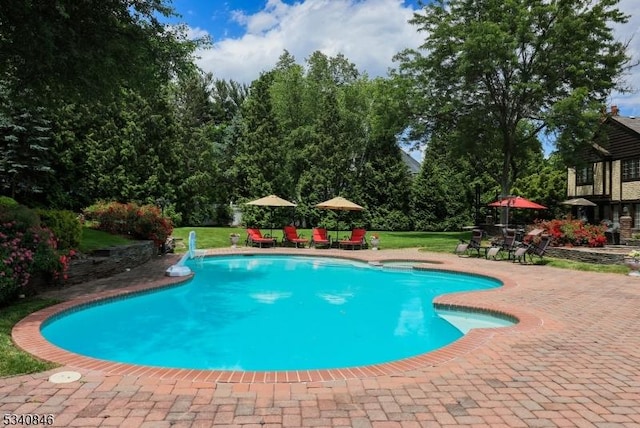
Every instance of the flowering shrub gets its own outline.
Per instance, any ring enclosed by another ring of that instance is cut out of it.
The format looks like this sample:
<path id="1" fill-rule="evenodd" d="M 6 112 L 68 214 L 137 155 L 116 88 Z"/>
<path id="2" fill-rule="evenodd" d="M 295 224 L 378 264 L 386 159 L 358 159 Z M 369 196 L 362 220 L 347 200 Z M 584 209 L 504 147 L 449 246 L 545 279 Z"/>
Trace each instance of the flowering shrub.
<path id="1" fill-rule="evenodd" d="M 26 247 L 23 242 L 24 234 L 15 229 L 15 222 L 3 223 L 0 227 L 0 303 L 13 296 L 18 288 L 26 286 L 31 276 L 30 272 L 33 261 L 33 254 L 32 250 Z"/>
<path id="2" fill-rule="evenodd" d="M 114 234 L 128 235 L 132 232 L 138 206 L 131 203 L 126 204 L 115 202 L 107 202 L 101 201 L 84 209 L 83 212 L 86 220 L 91 220 L 98 223 L 97 228 L 103 231 Z"/>
<path id="3" fill-rule="evenodd" d="M 166 239 L 172 234 L 173 227 L 169 218 L 163 217 L 159 208 L 152 205 L 145 205 L 140 207 L 136 211 L 136 215 L 133 224 L 133 231 L 132 235 L 136 238 L 153 240 L 158 247 L 165 243 Z"/>
<path id="4" fill-rule="evenodd" d="M 68 250 L 68 253 L 64 254 L 60 254 L 58 258 L 59 264 L 59 268 L 53 272 L 52 278 L 55 283 L 64 283 L 68 278 L 68 271 L 70 262 L 76 254 L 75 250 Z"/>
<path id="5" fill-rule="evenodd" d="M 557 220 L 541 221 L 536 223 L 536 227 L 542 228 L 548 234 L 552 237 L 551 245 L 556 246 L 578 246 L 601 247 L 605 245 L 607 241 L 605 234 L 606 226 L 600 225 L 593 225 L 587 224 L 581 220 Z"/>
<path id="6" fill-rule="evenodd" d="M 153 240 L 159 249 L 165 242 L 167 237 L 171 235 L 173 229 L 173 225 L 168 217 L 163 216 L 159 208 L 154 205 L 147 205 L 139 206 L 134 203 L 100 202 L 85 209 L 84 212 L 85 218 L 97 222 L 97 229 L 116 234 L 129 235 L 137 239 L 144 239 Z"/>
<path id="7" fill-rule="evenodd" d="M 38 226 L 29 227 L 26 231 L 20 230 L 20 226 L 15 220 L 0 224 L 0 303 L 13 297 L 19 289 L 27 286 L 34 273 L 42 273 L 48 284 L 53 285 L 62 284 L 67 278 L 67 272 L 70 259 L 75 253 L 72 249 L 66 254 L 60 254 L 57 250 L 57 240 L 51 230 Z"/>

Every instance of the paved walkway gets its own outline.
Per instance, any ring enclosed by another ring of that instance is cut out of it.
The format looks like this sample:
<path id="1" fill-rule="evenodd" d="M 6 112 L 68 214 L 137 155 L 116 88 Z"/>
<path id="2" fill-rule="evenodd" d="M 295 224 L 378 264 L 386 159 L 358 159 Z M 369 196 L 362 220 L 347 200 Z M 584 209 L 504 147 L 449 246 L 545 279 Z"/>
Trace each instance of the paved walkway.
<path id="1" fill-rule="evenodd" d="M 209 379 L 182 373 L 117 372 L 112 366 L 89 368 L 81 361 L 39 374 L 0 379 L 0 409 L 3 414 L 53 414 L 56 426 L 191 427 L 227 426 L 232 427 L 304 427 L 308 426 L 395 427 L 480 426 L 505 427 L 640 427 L 640 278 L 611 274 L 599 274 L 470 258 L 460 258 L 447 254 L 423 253 L 415 250 L 355 251 L 292 249 L 295 253 L 348 255 L 369 260 L 406 259 L 434 262 L 433 267 L 490 275 L 500 278 L 507 286 L 497 290 L 458 294 L 438 299 L 442 303 L 485 308 L 518 316 L 523 322 L 515 327 L 476 331 L 440 353 L 438 358 L 425 357 L 406 366 L 399 364 L 381 374 L 359 371 L 329 380 L 292 381 L 288 379 Z M 173 256 L 158 259 L 118 276 L 51 292 L 61 298 L 79 301 L 139 284 L 151 287 L 169 281 L 163 271 L 177 259 Z M 72 370 L 82 373 L 80 381 L 56 385 L 48 380 L 53 373 Z M 281 250 L 263 249 L 264 254 Z M 240 252 L 252 251 L 241 247 Z"/>

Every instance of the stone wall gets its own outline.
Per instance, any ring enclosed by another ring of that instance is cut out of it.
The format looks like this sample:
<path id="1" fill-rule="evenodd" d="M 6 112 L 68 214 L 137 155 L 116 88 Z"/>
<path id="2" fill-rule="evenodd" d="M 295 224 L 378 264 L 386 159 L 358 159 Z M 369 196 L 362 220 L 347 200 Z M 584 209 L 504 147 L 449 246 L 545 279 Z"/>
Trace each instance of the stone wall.
<path id="1" fill-rule="evenodd" d="M 135 243 L 119 246 L 110 247 L 98 250 L 89 256 L 72 260 L 69 267 L 67 284 L 76 284 L 99 278 L 108 277 L 143 264 L 151 260 L 157 251 L 153 241 L 136 241 Z"/>
<path id="2" fill-rule="evenodd" d="M 577 261 L 590 263 L 603 264 L 623 264 L 625 254 L 630 250 L 626 250 L 618 252 L 607 252 L 597 249 L 591 250 L 583 248 L 551 247 L 547 249 L 546 254 L 551 257 Z"/>

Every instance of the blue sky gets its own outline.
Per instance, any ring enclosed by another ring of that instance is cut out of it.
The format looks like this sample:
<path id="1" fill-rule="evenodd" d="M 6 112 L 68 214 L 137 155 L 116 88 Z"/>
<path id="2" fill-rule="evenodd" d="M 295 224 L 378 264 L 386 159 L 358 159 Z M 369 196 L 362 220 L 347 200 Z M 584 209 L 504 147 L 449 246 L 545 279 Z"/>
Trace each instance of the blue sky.
<path id="1" fill-rule="evenodd" d="M 173 6 L 176 10 L 189 25 L 207 30 L 215 40 L 222 40 L 228 38 L 238 38 L 245 34 L 246 28 L 238 19 L 239 15 L 250 16 L 261 12 L 268 8 L 268 0 L 229 0 L 225 1 L 209 0 L 173 0 Z M 399 2 L 415 10 L 418 9 L 418 0 L 407 0 Z M 306 2 L 305 0 L 282 0 L 281 3 L 292 6 Z M 367 1 L 357 0 L 349 3 L 367 3 Z"/>
<path id="2" fill-rule="evenodd" d="M 198 53 L 198 65 L 218 78 L 231 79 L 250 84 L 261 72 L 272 68 L 285 48 L 301 63 L 314 51 L 319 50 L 330 56 L 340 53 L 371 77 L 386 75 L 389 68 L 394 66 L 392 56 L 406 47 L 417 47 L 424 39 L 408 21 L 418 8 L 418 0 L 190 0 L 173 0 L 172 5 L 182 17 L 178 20 L 187 25 L 192 35 L 210 35 L 214 42 L 212 48 Z M 620 40 L 629 41 L 629 53 L 637 60 L 640 56 L 640 13 L 634 14 L 639 0 L 620 0 L 619 8 L 631 16 L 629 23 L 616 29 L 616 35 Z M 640 116 L 640 96 L 637 92 L 628 95 L 614 94 L 608 104 L 618 105 L 622 116 Z M 625 77 L 627 84 L 640 89 L 640 71 L 636 68 Z"/>

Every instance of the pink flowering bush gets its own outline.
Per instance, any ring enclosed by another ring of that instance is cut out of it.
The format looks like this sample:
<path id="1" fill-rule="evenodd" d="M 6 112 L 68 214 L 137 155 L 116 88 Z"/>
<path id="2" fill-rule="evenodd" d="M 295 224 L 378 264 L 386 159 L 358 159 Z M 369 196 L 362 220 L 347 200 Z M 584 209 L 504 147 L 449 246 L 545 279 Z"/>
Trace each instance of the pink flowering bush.
<path id="1" fill-rule="evenodd" d="M 4 208 L 0 210 L 0 304 L 13 298 L 29 284 L 34 274 L 38 273 L 42 275 L 48 285 L 56 285 L 65 282 L 69 261 L 69 255 L 74 253 L 72 250 L 62 254 L 57 250 L 58 242 L 51 230 L 40 226 L 37 216 L 25 215 L 25 206 L 18 210 Z"/>
<path id="2" fill-rule="evenodd" d="M 0 302 L 4 301 L 15 294 L 18 289 L 27 285 L 31 276 L 31 267 L 33 263 L 33 251 L 26 246 L 24 242 L 24 233 L 15 230 L 15 222 L 9 222 L 0 225 Z"/>

